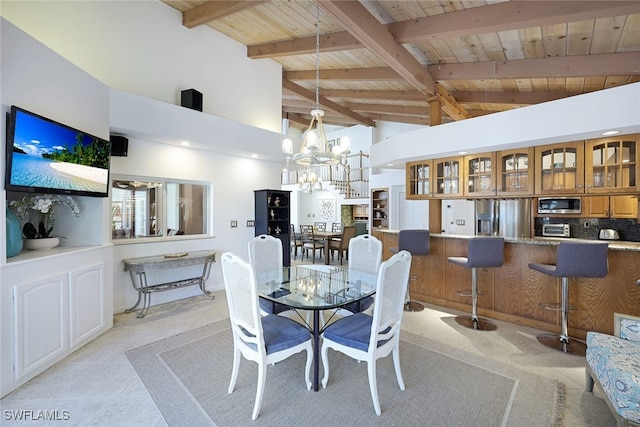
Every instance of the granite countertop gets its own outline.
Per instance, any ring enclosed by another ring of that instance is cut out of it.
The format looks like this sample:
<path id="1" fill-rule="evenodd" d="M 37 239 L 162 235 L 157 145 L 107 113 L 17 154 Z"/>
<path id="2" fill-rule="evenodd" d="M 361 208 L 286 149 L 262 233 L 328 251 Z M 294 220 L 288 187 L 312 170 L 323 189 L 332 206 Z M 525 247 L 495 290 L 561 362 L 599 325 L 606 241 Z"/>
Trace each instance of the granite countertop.
<path id="1" fill-rule="evenodd" d="M 574 238 L 539 237 L 525 238 L 505 238 L 505 242 L 516 243 L 539 245 L 547 245 L 552 246 L 564 241 L 596 241 Z M 640 251 L 640 242 L 616 241 L 608 241 L 609 245 L 609 249 L 627 251 Z M 434 233 L 429 236 L 436 238 L 467 239 L 474 236 L 464 235 L 446 234 Z M 376 229 L 376 231 L 392 234 L 397 234 L 400 230 L 384 229 Z"/>

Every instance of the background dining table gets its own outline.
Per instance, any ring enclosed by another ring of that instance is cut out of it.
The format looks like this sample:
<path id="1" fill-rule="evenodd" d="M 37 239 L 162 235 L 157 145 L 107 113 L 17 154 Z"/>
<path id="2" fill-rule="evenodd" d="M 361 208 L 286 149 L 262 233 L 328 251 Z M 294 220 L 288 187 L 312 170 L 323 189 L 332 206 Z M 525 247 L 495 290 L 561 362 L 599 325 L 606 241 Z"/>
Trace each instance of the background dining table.
<path id="1" fill-rule="evenodd" d="M 342 232 L 330 231 L 326 231 L 314 230 L 314 236 L 315 240 L 322 241 L 324 242 L 324 260 L 326 265 L 330 265 L 330 240 L 334 238 L 338 238 L 342 236 Z"/>

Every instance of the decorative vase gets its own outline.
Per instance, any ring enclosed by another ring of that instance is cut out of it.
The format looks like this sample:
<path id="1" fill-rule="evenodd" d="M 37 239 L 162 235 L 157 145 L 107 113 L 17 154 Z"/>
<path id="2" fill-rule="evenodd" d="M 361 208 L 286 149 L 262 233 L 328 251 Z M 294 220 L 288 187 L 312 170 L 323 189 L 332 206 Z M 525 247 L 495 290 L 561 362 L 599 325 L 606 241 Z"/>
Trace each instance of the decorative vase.
<path id="1" fill-rule="evenodd" d="M 59 245 L 59 237 L 50 237 L 48 238 L 24 239 L 24 244 L 27 249 L 36 250 L 44 250 L 53 248 Z"/>
<path id="2" fill-rule="evenodd" d="M 18 255 L 22 251 L 23 245 L 21 224 L 19 219 L 14 212 L 7 207 L 6 210 L 6 257 L 12 257 Z"/>

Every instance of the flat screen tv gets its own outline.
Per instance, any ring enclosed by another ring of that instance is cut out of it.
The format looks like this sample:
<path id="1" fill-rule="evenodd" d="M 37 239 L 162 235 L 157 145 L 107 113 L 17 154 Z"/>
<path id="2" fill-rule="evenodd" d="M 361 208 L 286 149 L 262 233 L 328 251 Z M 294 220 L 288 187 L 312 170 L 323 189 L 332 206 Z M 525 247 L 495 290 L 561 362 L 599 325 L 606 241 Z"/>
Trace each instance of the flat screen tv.
<path id="1" fill-rule="evenodd" d="M 86 196 L 103 197 L 108 196 L 110 156 L 110 142 L 12 105 L 7 129 L 5 190 L 9 191 L 24 192 L 51 193 Z"/>

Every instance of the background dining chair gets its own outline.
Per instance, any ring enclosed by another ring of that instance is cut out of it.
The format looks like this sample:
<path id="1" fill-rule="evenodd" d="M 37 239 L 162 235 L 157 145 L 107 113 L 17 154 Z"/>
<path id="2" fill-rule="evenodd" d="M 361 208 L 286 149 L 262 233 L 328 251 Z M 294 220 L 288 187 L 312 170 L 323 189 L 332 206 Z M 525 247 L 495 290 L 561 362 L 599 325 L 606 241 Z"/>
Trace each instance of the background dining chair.
<path id="1" fill-rule="evenodd" d="M 340 238 L 332 239 L 329 243 L 329 249 L 330 247 L 332 258 L 335 250 L 338 252 L 338 258 L 342 266 L 345 252 L 347 252 L 347 260 L 348 258 L 348 249 L 350 241 L 356 234 L 356 226 L 345 226 L 342 230 L 342 234 Z"/>
<path id="2" fill-rule="evenodd" d="M 338 320 L 327 327 L 323 334 L 323 340 L 321 352 L 324 374 L 322 385 L 326 388 L 329 376 L 328 349 L 331 348 L 355 359 L 366 361 L 368 365 L 368 376 L 371 395 L 375 411 L 377 415 L 381 414 L 377 388 L 376 363 L 378 358 L 385 357 L 392 353 L 395 371 L 398 383 L 401 390 L 405 389 L 401 371 L 399 352 L 399 341 L 405 295 L 411 262 L 411 254 L 406 251 L 401 251 L 382 263 L 379 270 L 373 316 L 362 313 L 358 313 Z"/>
<path id="3" fill-rule="evenodd" d="M 326 222 L 315 222 L 314 225 L 318 231 L 326 231 Z"/>
<path id="4" fill-rule="evenodd" d="M 332 232 L 342 232 L 343 230 L 343 224 L 341 223 L 332 223 Z"/>
<path id="5" fill-rule="evenodd" d="M 255 274 L 250 264 L 233 254 L 226 252 L 221 255 L 222 270 L 229 309 L 230 319 L 234 345 L 233 367 L 228 392 L 233 393 L 238 374 L 241 356 L 258 364 L 258 378 L 256 396 L 252 417 L 255 421 L 259 414 L 265 386 L 267 366 L 285 360 L 290 356 L 307 350 L 307 358 L 305 372 L 306 389 L 311 390 L 310 372 L 312 357 L 312 340 L 308 329 L 300 324 L 288 318 L 275 315 L 261 316 L 259 311 L 258 296 Z"/>
<path id="6" fill-rule="evenodd" d="M 306 253 L 308 259 L 308 251 L 311 250 L 312 252 L 312 263 L 315 263 L 316 250 L 320 250 L 320 254 L 321 256 L 324 249 L 324 241 L 320 240 L 316 240 L 314 232 L 313 226 L 307 225 L 300 225 L 302 241 L 303 241 L 302 252 L 302 256 L 301 258 L 303 262 Z"/>
<path id="7" fill-rule="evenodd" d="M 281 241 L 273 236 L 262 234 L 251 239 L 248 244 L 249 261 L 256 272 L 276 271 L 280 271 L 280 278 L 283 265 L 283 250 Z M 259 302 L 260 308 L 263 315 L 272 314 L 278 314 L 291 309 L 290 307 L 267 300 L 260 297 Z"/>
<path id="8" fill-rule="evenodd" d="M 382 242 L 374 236 L 367 234 L 354 237 L 350 240 L 347 258 L 348 260 L 348 269 L 373 274 L 377 274 L 382 260 Z M 372 306 L 375 297 L 368 297 L 360 301 L 350 304 L 338 312 L 341 314 L 359 313 L 366 310 Z"/>
<path id="9" fill-rule="evenodd" d="M 291 223 L 290 228 L 290 242 L 291 250 L 293 251 L 294 259 L 298 256 L 297 255 L 298 247 L 300 247 L 302 253 L 302 250 L 303 242 L 301 237 L 300 234 L 295 232 L 295 225 Z"/>

